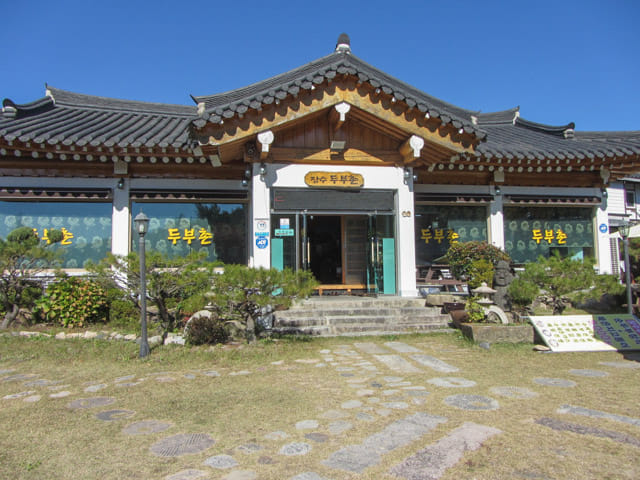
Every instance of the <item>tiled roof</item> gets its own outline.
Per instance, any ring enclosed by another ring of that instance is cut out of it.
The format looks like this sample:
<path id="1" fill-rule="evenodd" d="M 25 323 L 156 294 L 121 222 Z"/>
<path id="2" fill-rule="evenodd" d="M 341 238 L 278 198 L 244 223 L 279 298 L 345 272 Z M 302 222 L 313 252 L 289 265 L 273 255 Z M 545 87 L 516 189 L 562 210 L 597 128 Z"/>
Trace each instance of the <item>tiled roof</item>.
<path id="1" fill-rule="evenodd" d="M 610 159 L 640 154 L 640 131 L 618 132 L 582 132 L 574 131 L 574 123 L 562 126 L 551 126 L 528 121 L 519 116 L 517 108 L 504 112 L 478 115 L 478 125 L 487 132 L 486 142 L 480 144 L 477 149 L 477 153 L 489 159 L 497 158 L 539 160 L 546 159 L 557 160 Z"/>
<path id="2" fill-rule="evenodd" d="M 18 105 L 6 98 L 3 103 L 3 112 L 0 116 L 0 136 L 9 141 L 17 139 L 24 142 L 85 146 L 152 147 L 163 147 L 188 148 L 191 143 L 189 132 L 190 126 L 196 114 L 196 107 L 132 101 L 78 94 L 47 86 L 47 96 L 29 104 Z"/>
<path id="3" fill-rule="evenodd" d="M 333 53 L 295 69 L 255 84 L 220 94 L 193 97 L 199 106 L 172 105 L 123 100 L 78 94 L 47 86 L 47 96 L 29 104 L 17 105 L 6 98 L 0 118 L 0 138 L 6 142 L 19 141 L 60 146 L 140 148 L 156 148 L 175 147 L 174 155 L 183 149 L 191 152 L 197 141 L 191 130 L 211 122 L 216 123 L 280 101 L 342 75 L 354 77 L 422 112 L 474 135 L 482 141 L 476 146 L 476 156 L 488 161 L 503 160 L 529 161 L 554 160 L 567 164 L 585 160 L 596 160 L 600 164 L 621 159 L 637 160 L 640 150 L 640 131 L 616 132 L 578 132 L 573 123 L 562 126 L 550 126 L 525 120 L 520 115 L 519 107 L 499 112 L 481 113 L 457 107 L 429 95 L 375 68 L 352 54 L 346 36 L 341 36 L 338 47 Z"/>
<path id="4" fill-rule="evenodd" d="M 331 81 L 339 75 L 350 75 L 358 77 L 359 81 L 365 82 L 400 101 L 404 101 L 410 108 L 414 107 L 433 118 L 439 118 L 445 125 L 450 124 L 459 129 L 463 127 L 466 132 L 475 134 L 479 138 L 484 138 L 484 132 L 472 123 L 471 116 L 474 112 L 457 107 L 427 94 L 375 68 L 352 54 L 349 48 L 341 48 L 326 56 L 290 71 L 248 86 L 219 94 L 192 97 L 196 102 L 204 106 L 196 125 L 200 128 L 208 122 L 218 123 L 222 120 L 233 117 L 238 114 L 243 114 L 250 109 L 258 109 L 284 99 L 290 95 L 297 95 L 300 90 L 310 90 L 326 81 Z"/>

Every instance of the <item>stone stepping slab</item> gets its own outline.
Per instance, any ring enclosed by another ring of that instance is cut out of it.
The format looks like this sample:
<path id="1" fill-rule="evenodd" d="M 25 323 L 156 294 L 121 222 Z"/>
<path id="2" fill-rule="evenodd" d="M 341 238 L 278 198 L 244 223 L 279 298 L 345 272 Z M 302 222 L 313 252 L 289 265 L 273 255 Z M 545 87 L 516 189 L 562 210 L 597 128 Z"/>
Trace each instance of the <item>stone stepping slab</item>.
<path id="1" fill-rule="evenodd" d="M 488 397 L 477 395 L 469 395 L 461 394 L 447 397 L 443 400 L 445 404 L 464 410 L 473 411 L 492 410 L 496 410 L 500 407 L 497 401 Z"/>
<path id="2" fill-rule="evenodd" d="M 434 378 L 427 380 L 430 384 L 441 387 L 450 388 L 468 388 L 476 386 L 476 382 L 474 381 L 458 377 L 441 377 L 439 378 Z"/>
<path id="3" fill-rule="evenodd" d="M 545 386 L 567 388 L 571 388 L 576 387 L 577 383 L 571 380 L 564 379 L 560 378 L 553 378 L 539 377 L 533 379 L 534 383 Z"/>
<path id="4" fill-rule="evenodd" d="M 155 420 L 144 420 L 146 421 L 141 421 L 130 424 L 123 428 L 122 433 L 128 435 L 145 435 L 163 432 L 164 431 L 172 427 L 173 425 L 172 423 Z"/>
<path id="5" fill-rule="evenodd" d="M 164 477 L 164 480 L 195 480 L 204 478 L 209 476 L 207 472 L 201 470 L 191 469 L 187 469 L 168 476 Z"/>
<path id="6" fill-rule="evenodd" d="M 459 368 L 451 365 L 435 357 L 423 354 L 416 354 L 414 355 L 410 355 L 410 358 L 415 361 L 421 365 L 425 366 L 442 373 L 449 373 L 458 372 Z"/>
<path id="7" fill-rule="evenodd" d="M 290 478 L 289 480 L 331 480 L 318 474 L 314 472 L 304 472 Z"/>
<path id="8" fill-rule="evenodd" d="M 235 467 L 239 465 L 238 463 L 232 456 L 224 454 L 213 456 L 206 459 L 203 463 L 206 465 L 216 469 L 227 469 Z"/>
<path id="9" fill-rule="evenodd" d="M 385 349 L 378 345 L 372 342 L 354 342 L 354 347 L 363 352 L 371 355 L 378 354 L 386 354 L 390 353 L 389 350 Z"/>
<path id="10" fill-rule="evenodd" d="M 566 414 L 571 414 L 603 419 L 615 421 L 632 425 L 640 426 L 640 419 L 599 411 L 577 406 L 567 405 L 562 405 L 557 411 L 557 413 Z"/>
<path id="11" fill-rule="evenodd" d="M 378 464 L 381 460 L 381 456 L 398 448 L 405 446 L 418 439 L 442 423 L 448 421 L 444 417 L 421 413 L 417 413 L 391 423 L 381 431 L 366 438 L 361 444 L 347 446 L 335 452 L 326 460 L 321 463 L 335 469 L 357 473 L 362 473 L 365 469 Z"/>
<path id="12" fill-rule="evenodd" d="M 399 353 L 420 353 L 421 351 L 414 347 L 402 342 L 395 341 L 393 342 L 385 342 L 384 345 Z"/>
<path id="13" fill-rule="evenodd" d="M 491 387 L 490 390 L 494 394 L 509 398 L 520 399 L 528 399 L 537 397 L 538 393 L 522 387 L 508 386 L 499 386 L 497 387 Z"/>
<path id="14" fill-rule="evenodd" d="M 73 409 L 85 409 L 106 406 L 115 403 L 117 399 L 110 397 L 94 397 L 92 398 L 83 398 L 75 400 L 68 404 L 68 408 Z"/>
<path id="15" fill-rule="evenodd" d="M 469 422 L 465 422 L 462 426 L 454 430 L 433 445 L 421 450 L 390 469 L 390 473 L 399 477 L 409 480 L 433 480 L 441 478 L 447 470 L 458 463 L 466 452 L 477 450 L 483 442 L 495 435 L 503 433 L 498 429 Z"/>
<path id="16" fill-rule="evenodd" d="M 402 373 L 419 373 L 423 371 L 421 370 L 402 357 L 398 355 L 374 355 L 375 359 L 382 363 L 391 370 Z"/>
<path id="17" fill-rule="evenodd" d="M 566 422 L 550 418 L 544 417 L 536 420 L 536 423 L 553 429 L 557 431 L 567 431 L 583 435 L 590 435 L 603 438 L 607 438 L 617 442 L 631 445 L 640 448 L 640 439 L 623 433 L 589 426 Z"/>
<path id="18" fill-rule="evenodd" d="M 208 435 L 200 433 L 201 434 L 179 434 L 165 438 L 153 444 L 149 449 L 152 454 L 161 457 L 176 457 L 188 454 L 192 454 L 199 453 L 211 447 L 216 441 Z"/>
<path id="19" fill-rule="evenodd" d="M 119 409 L 115 409 L 113 410 L 109 410 L 98 413 L 95 415 L 97 419 L 104 421 L 115 421 L 129 418 L 134 415 L 135 415 L 135 411 Z"/>

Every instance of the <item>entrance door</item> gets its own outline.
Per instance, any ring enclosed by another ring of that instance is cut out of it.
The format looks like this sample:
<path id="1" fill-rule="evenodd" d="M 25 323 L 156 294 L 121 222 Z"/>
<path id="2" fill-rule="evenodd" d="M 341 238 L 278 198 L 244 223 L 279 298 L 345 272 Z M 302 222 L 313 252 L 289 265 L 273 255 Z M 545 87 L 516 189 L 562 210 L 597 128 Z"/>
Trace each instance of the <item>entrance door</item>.
<path id="1" fill-rule="evenodd" d="M 342 240 L 341 217 L 337 216 L 314 215 L 307 218 L 307 248 L 309 253 L 308 266 L 316 279 L 322 284 L 343 284 L 342 253 Z"/>

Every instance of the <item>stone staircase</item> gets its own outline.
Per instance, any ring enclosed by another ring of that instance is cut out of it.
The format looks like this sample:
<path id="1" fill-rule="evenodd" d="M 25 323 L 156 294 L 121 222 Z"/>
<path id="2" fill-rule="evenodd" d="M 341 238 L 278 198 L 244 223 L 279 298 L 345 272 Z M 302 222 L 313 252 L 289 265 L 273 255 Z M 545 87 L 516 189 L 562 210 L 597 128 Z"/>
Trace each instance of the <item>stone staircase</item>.
<path id="1" fill-rule="evenodd" d="M 294 304 L 289 310 L 274 312 L 273 332 L 284 334 L 298 334 L 318 336 L 348 336 L 394 334 L 430 331 L 447 328 L 451 320 L 449 314 L 441 314 L 441 307 L 427 307 L 423 298 L 383 297 L 375 298 L 351 296 L 321 296 L 308 299 Z"/>

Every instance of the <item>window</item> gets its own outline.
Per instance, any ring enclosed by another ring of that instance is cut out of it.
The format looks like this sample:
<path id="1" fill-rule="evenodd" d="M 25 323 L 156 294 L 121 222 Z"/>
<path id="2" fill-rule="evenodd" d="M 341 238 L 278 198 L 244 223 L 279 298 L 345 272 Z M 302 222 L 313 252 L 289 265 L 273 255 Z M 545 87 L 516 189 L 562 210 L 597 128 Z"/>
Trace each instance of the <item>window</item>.
<path id="1" fill-rule="evenodd" d="M 487 209 L 483 206 L 435 205 L 416 205 L 415 211 L 416 253 L 416 266 L 423 266 L 436 263 L 439 258 L 445 255 L 451 243 L 473 241 L 487 241 Z"/>
<path id="2" fill-rule="evenodd" d="M 104 258 L 111 249 L 112 217 L 112 203 L 100 202 L 51 202 L 29 201 L 0 201 L 0 237 L 5 238 L 13 230 L 19 227 L 26 226 L 35 229 L 42 241 L 46 243 L 49 230 L 54 229 L 63 231 L 63 241 L 53 247 L 62 251 L 62 268 L 83 268 L 89 260 L 97 262 Z"/>
<path id="3" fill-rule="evenodd" d="M 555 252 L 559 253 L 562 257 L 570 257 L 578 259 L 594 255 L 593 210 L 589 208 L 552 206 L 548 207 L 509 207 L 504 208 L 504 217 L 505 249 L 516 263 L 524 263 L 534 261 L 540 256 L 548 257 Z"/>
<path id="4" fill-rule="evenodd" d="M 247 264 L 246 241 L 247 232 L 246 215 L 246 205 L 235 203 L 166 203 L 132 202 L 131 216 L 132 220 L 141 210 L 150 218 L 149 231 L 145 237 L 145 244 L 147 249 L 161 252 L 170 256 L 185 256 L 193 251 L 206 252 L 208 261 L 220 260 L 225 263 Z M 138 237 L 133 228 L 132 249 L 137 251 Z"/>

